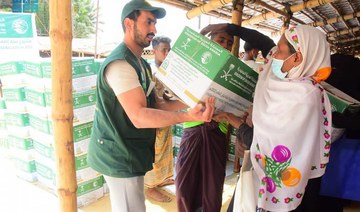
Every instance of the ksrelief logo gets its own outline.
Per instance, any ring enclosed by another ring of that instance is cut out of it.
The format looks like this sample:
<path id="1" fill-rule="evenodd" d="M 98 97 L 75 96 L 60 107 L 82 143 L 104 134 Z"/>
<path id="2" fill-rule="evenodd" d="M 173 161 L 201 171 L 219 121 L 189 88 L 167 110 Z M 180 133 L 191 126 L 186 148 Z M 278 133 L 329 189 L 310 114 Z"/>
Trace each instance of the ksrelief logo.
<path id="1" fill-rule="evenodd" d="M 19 34 L 24 34 L 28 31 L 29 27 L 27 22 L 22 19 L 17 19 L 13 21 L 12 26 L 13 30 Z"/>
<path id="2" fill-rule="evenodd" d="M 212 54 L 209 52 L 207 51 L 203 53 L 201 57 L 201 62 L 204 64 L 206 64 L 210 62 L 212 58 Z"/>
<path id="3" fill-rule="evenodd" d="M 190 48 L 189 42 L 192 40 L 189 38 L 187 38 L 186 42 L 183 42 L 181 47 L 184 48 L 185 51 L 189 46 Z"/>
<path id="4" fill-rule="evenodd" d="M 89 101 L 92 102 L 94 101 L 94 98 L 91 94 L 88 98 Z"/>
<path id="5" fill-rule="evenodd" d="M 230 64 L 228 70 L 227 71 L 223 70 L 224 74 L 225 75 L 223 75 L 219 78 L 225 78 L 225 81 L 228 81 L 228 77 L 231 77 L 232 75 L 230 73 L 231 70 L 234 69 L 235 65 L 234 64 Z"/>
<path id="6" fill-rule="evenodd" d="M 87 72 L 91 72 L 91 68 L 88 64 L 86 67 L 85 65 L 85 71 Z"/>

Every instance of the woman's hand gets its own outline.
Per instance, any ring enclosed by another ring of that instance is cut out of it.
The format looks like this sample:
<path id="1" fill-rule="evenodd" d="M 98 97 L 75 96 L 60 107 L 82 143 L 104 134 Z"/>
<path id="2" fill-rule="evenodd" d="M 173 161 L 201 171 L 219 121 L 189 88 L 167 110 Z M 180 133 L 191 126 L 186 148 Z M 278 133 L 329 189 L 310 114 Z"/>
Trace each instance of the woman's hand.
<path id="1" fill-rule="evenodd" d="M 217 114 L 216 113 L 213 117 L 213 120 L 217 122 L 228 122 L 229 120 L 229 113 L 225 112 L 221 112 Z"/>
<path id="2" fill-rule="evenodd" d="M 247 111 L 247 115 L 248 114 L 245 121 L 247 125 L 250 125 L 248 126 L 253 127 L 252 118 L 252 116 L 253 106 L 250 106 Z"/>
<path id="3" fill-rule="evenodd" d="M 243 158 L 244 156 L 244 151 L 249 149 L 247 147 L 244 143 L 237 141 L 235 143 L 235 156 Z"/>
<path id="4" fill-rule="evenodd" d="M 227 122 L 235 128 L 238 129 L 244 122 L 245 124 L 246 116 L 247 118 L 247 113 L 246 113 L 241 117 L 235 115 L 231 113 L 225 112 L 221 112 L 215 115 L 214 114 L 213 120 L 217 121 L 218 122 Z"/>

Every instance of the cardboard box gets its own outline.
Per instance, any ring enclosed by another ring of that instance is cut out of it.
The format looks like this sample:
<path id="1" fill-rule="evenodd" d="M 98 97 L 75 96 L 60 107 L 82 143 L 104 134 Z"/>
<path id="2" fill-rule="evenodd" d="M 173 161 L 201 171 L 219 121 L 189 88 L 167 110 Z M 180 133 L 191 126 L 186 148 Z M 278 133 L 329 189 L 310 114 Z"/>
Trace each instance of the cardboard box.
<path id="1" fill-rule="evenodd" d="M 26 74 L 26 81 L 29 87 L 34 88 L 38 90 L 44 91 L 51 91 L 52 87 L 52 73 L 51 58 L 38 58 L 37 60 L 29 61 L 24 61 L 24 70 Z M 96 75 L 94 59 L 92 58 L 72 58 L 72 87 L 73 93 L 81 92 L 85 90 L 94 89 L 96 86 Z"/>
<path id="2" fill-rule="evenodd" d="M 332 106 L 332 111 L 337 111 L 335 112 L 343 113 L 347 110 L 352 113 L 356 113 L 360 111 L 360 102 L 345 93 L 325 82 L 321 82 L 322 86 L 324 87 L 327 92 L 330 101 Z"/>
<path id="3" fill-rule="evenodd" d="M 25 77 L 24 69 L 23 65 L 23 61 L 9 61 L 11 62 L 0 63 L 0 74 L 1 82 L 4 87 L 18 85 L 25 85 L 26 82 Z"/>
<path id="4" fill-rule="evenodd" d="M 253 95 L 258 76 L 258 74 L 228 51 L 202 35 L 187 27 L 185 27 L 166 58 L 157 72 L 156 77 L 161 81 L 183 101 L 190 107 L 194 107 L 196 104 L 204 101 L 206 96 L 212 96 L 216 97 L 216 101 L 215 105 L 217 110 L 230 112 L 240 116 L 248 108 L 253 100 Z"/>

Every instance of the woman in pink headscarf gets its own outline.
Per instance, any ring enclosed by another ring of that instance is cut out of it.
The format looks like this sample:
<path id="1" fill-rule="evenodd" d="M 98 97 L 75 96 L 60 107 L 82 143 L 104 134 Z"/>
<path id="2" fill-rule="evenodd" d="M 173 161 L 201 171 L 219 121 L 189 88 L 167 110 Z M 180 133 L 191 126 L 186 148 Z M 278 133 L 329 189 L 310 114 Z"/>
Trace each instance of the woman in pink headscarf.
<path id="1" fill-rule="evenodd" d="M 330 49 L 324 34 L 314 27 L 302 25 L 286 30 L 276 46 L 272 48 L 266 58 L 266 63 L 259 75 L 254 98 L 252 119 L 254 128 L 253 139 L 250 151 L 251 161 L 259 183 L 257 205 L 260 210 L 271 211 L 320 211 L 319 199 L 320 180 L 325 171 L 329 158 L 331 127 L 331 106 L 325 91 L 319 83 L 331 74 L 330 55 Z M 230 24 L 210 25 L 202 30 L 203 35 L 226 27 L 228 34 L 239 36 L 248 43 L 253 39 L 259 40 L 252 30 Z"/>

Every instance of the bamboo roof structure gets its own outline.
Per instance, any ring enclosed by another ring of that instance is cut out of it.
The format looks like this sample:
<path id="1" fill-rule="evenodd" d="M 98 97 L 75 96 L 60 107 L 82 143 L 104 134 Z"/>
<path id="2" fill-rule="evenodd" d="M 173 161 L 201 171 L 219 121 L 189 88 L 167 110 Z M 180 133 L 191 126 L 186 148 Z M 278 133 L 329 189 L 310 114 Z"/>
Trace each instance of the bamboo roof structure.
<path id="1" fill-rule="evenodd" d="M 280 34 L 284 25 L 284 20 L 290 19 L 290 26 L 300 25 L 305 24 L 314 26 L 320 29 L 326 34 L 333 53 L 339 53 L 357 56 L 360 57 L 360 47 L 359 43 L 360 31 L 360 0 L 244 0 L 244 5 L 242 13 L 242 26 L 247 26 L 264 30 L 269 31 L 275 36 Z M 232 12 L 234 7 L 233 2 L 238 2 L 235 0 L 157 0 L 157 1 L 183 9 L 187 11 L 187 18 L 191 19 L 202 14 L 206 14 L 232 22 Z"/>

